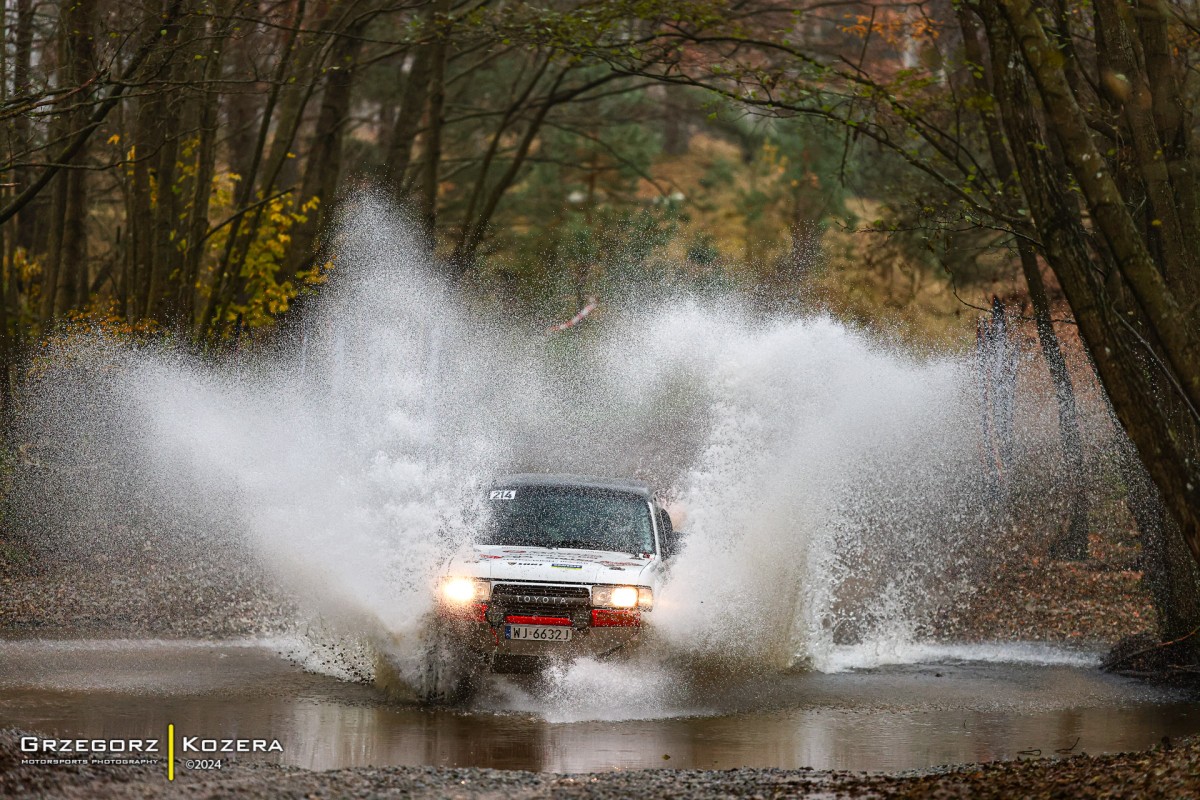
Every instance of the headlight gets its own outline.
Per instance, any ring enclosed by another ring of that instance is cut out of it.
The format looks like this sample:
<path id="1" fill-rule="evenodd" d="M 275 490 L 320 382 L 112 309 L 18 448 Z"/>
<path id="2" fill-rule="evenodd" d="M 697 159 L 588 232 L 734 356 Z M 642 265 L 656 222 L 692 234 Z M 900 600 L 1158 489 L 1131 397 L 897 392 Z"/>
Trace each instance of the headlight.
<path id="1" fill-rule="evenodd" d="M 439 593 L 443 601 L 455 605 L 465 605 L 472 602 L 481 602 L 486 601 L 490 598 L 491 584 L 489 580 L 460 577 L 450 577 L 442 580 Z"/>
<path id="2" fill-rule="evenodd" d="M 592 591 L 592 606 L 622 609 L 631 609 L 636 607 L 645 610 L 651 610 L 653 603 L 652 591 L 650 587 L 624 586 L 595 586 Z"/>

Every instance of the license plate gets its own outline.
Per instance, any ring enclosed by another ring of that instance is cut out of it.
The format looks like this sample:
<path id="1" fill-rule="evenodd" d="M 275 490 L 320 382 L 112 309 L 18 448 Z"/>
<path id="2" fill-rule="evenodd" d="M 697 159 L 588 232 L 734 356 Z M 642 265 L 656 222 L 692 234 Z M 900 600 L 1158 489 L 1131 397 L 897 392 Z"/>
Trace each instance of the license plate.
<path id="1" fill-rule="evenodd" d="M 505 639 L 516 641 L 561 642 L 571 641 L 573 628 L 566 626 L 505 625 Z"/>

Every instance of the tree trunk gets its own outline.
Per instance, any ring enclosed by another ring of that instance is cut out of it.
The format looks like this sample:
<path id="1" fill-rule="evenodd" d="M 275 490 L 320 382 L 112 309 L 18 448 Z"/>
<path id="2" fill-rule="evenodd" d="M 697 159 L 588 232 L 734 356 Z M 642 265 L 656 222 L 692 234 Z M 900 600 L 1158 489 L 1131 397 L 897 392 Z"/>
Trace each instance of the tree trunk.
<path id="1" fill-rule="evenodd" d="M 48 324 L 58 311 L 56 305 L 61 277 L 65 232 L 65 222 L 70 170 L 54 179 L 52 186 L 49 221 L 50 231 L 50 246 L 43 265 L 40 304 L 40 318 L 44 326 Z M 52 130 L 58 127 L 61 131 L 61 126 L 52 126 Z"/>
<path id="2" fill-rule="evenodd" d="M 292 245 L 289 255 L 289 273 L 296 273 L 312 262 L 318 234 L 325 230 L 331 219 L 342 161 L 342 134 L 350 112 L 355 65 L 361 48 L 364 23 L 351 28 L 338 37 L 332 49 L 320 110 L 310 147 L 300 197 L 303 203 L 315 196 L 319 198 L 318 214 L 309 214 L 307 221 L 294 227 Z"/>
<path id="3" fill-rule="evenodd" d="M 90 287 L 87 245 L 88 185 L 88 171 L 81 168 L 67 171 L 67 193 L 64 222 L 61 280 L 58 290 L 62 298 L 62 309 L 67 310 L 82 306 L 87 302 Z M 91 73 L 95 59 L 94 35 L 97 7 L 96 0 L 76 0 L 69 11 L 71 28 L 69 61 L 74 85 L 83 85 L 93 77 Z M 73 159 L 73 163 L 81 167 L 87 163 L 90 148 L 86 142 Z M 87 111 L 82 110 L 75 115 L 77 128 L 87 124 Z"/>
<path id="4" fill-rule="evenodd" d="M 0 441 L 6 442 L 11 416 L 10 363 L 10 350 L 11 344 L 7 287 L 12 283 L 15 249 L 12 245 L 16 226 L 0 226 Z M 11 98 L 8 91 L 10 70 L 7 48 L 0 48 L 0 101 L 7 105 Z M 0 14 L 0 42 L 8 42 L 8 20 L 6 14 Z M 5 188 L 0 187 L 0 197 L 8 193 Z M 11 140 L 9 153 L 12 157 Z"/>
<path id="5" fill-rule="evenodd" d="M 1100 250 L 1102 269 L 1098 271 L 1075 222 L 1070 223 L 1071 236 L 1080 241 L 1056 252 L 1050 243 L 1063 237 L 1063 186 L 1068 185 L 1066 175 L 1032 177 L 1019 169 L 1030 203 L 1042 205 L 1037 224 L 1048 249 L 1048 260 L 1068 297 L 1117 413 L 1160 489 L 1194 557 L 1200 560 L 1200 458 L 1196 458 L 1200 432 L 1200 325 L 1197 308 L 1185 309 L 1182 296 L 1176 296 L 1148 252 L 1064 76 L 1060 60 L 1029 0 L 1004 0 L 1004 23 L 989 26 L 989 39 L 999 41 L 1013 31 L 1045 110 L 1047 127 L 1060 142 L 1066 166 L 1079 185 Z M 1006 116 L 1029 114 L 1012 104 L 1003 110 Z M 1157 180 L 1150 164 L 1145 167 L 1148 183 Z M 1022 139 L 1011 138 L 1015 152 L 1021 150 Z"/>
<path id="6" fill-rule="evenodd" d="M 1200 469 L 1195 452 L 1200 433 L 1195 411 L 1175 365 L 1189 360 L 1188 333 L 1169 329 L 1169 323 L 1187 326 L 1184 315 L 1170 316 L 1177 303 L 1171 296 L 1149 297 L 1163 289 L 1161 277 L 1147 276 L 1138 243 L 1123 238 L 1130 227 L 1127 208 L 1108 177 L 1107 162 L 1097 155 L 1087 133 L 1077 130 L 1077 106 L 1063 95 L 1067 85 L 1062 73 L 1048 75 L 1056 69 L 1038 20 L 1021 0 L 1003 3 L 981 2 L 997 83 L 996 100 L 1025 195 L 1048 262 L 1066 294 L 1112 406 L 1151 475 L 1194 558 L 1200 558 Z M 1037 85 L 1046 115 L 1045 128 L 1058 137 L 1064 161 L 1055 161 L 1037 115 L 1039 106 L 1027 92 L 1023 71 L 1012 68 L 1021 56 L 1039 78 Z M 1067 170 L 1082 183 L 1091 184 L 1082 193 L 1089 217 L 1101 236 L 1089 238 L 1073 194 L 1061 190 L 1071 182 Z M 1021 53 L 1017 52 L 1014 31 L 1020 37 Z M 1161 354 L 1174 349 L 1173 360 Z M 1075 106 L 1064 110 L 1056 102 Z M 1124 213 L 1125 222 L 1112 218 Z"/>
<path id="7" fill-rule="evenodd" d="M 174 110 L 158 121 L 165 136 L 156 161 L 155 173 L 157 180 L 156 201 L 154 205 L 150 233 L 150 246 L 151 256 L 147 271 L 146 300 L 143 314 L 148 319 L 157 319 L 164 310 L 164 301 L 169 291 L 169 277 L 178 253 L 176 243 L 179 208 L 176 180 L 181 128 L 181 122 L 179 112 Z"/>
<path id="8" fill-rule="evenodd" d="M 286 37 L 260 128 L 253 167 L 260 197 L 267 198 L 282 178 L 287 186 L 294 183 L 291 176 L 284 177 L 285 169 L 295 161 L 290 152 L 303 120 L 304 111 L 316 87 L 315 73 L 323 59 L 320 36 L 300 33 L 306 24 L 305 15 L 307 8 L 306 0 L 298 0 L 294 13 L 294 26 L 284 33 Z M 238 290 L 237 264 L 251 246 L 263 213 L 262 205 L 246 217 L 238 217 L 233 223 L 204 308 L 197 323 L 197 333 L 211 333 L 218 329 L 225 309 Z M 239 209 L 247 208 L 254 196 L 254 184 L 248 179 L 238 188 L 237 203 Z M 277 105 L 280 109 L 274 137 L 268 151 L 265 144 L 271 129 L 272 114 Z M 325 8 L 325 15 L 318 18 L 315 28 L 323 32 L 330 26 L 332 10 Z M 289 82 L 287 78 L 294 66 L 298 67 L 295 80 Z M 259 177 L 264 151 L 266 170 Z"/>
<path id="9" fill-rule="evenodd" d="M 90 287 L 88 261 L 87 236 L 88 195 L 87 188 L 88 171 L 76 168 L 66 174 L 66 198 L 63 221 L 63 240 L 58 291 L 59 299 L 58 308 L 63 311 L 84 307 Z M 85 150 L 80 157 L 87 157 Z"/>
<path id="10" fill-rule="evenodd" d="M 196 149 L 196 168 L 192 190 L 191 210 L 186 238 L 186 246 L 175 301 L 180 331 L 190 332 L 194 325 L 196 289 L 204 248 L 204 238 L 208 230 L 210 201 L 215 167 L 219 105 L 221 96 L 216 83 L 222 74 L 224 52 L 229 33 L 227 29 L 214 30 L 215 41 L 206 47 L 207 51 L 200 103 L 198 143 Z"/>
<path id="11" fill-rule="evenodd" d="M 490 219 L 481 218 L 480 211 L 489 190 L 490 169 L 510 128 L 516 122 L 533 92 L 550 66 L 551 58 L 545 57 L 522 92 L 510 102 L 494 131 L 480 165 L 479 172 L 469 199 L 451 260 L 452 264 L 459 265 L 462 270 L 467 270 L 474 258 L 474 254 L 484 230 Z M 542 112 L 526 133 L 525 140 L 532 141 L 531 136 L 535 135 L 549 105 L 548 101 L 543 106 Z M 520 158 L 525 158 L 523 154 L 528 152 L 528 145 L 521 147 Z"/>
<path id="12" fill-rule="evenodd" d="M 51 184 L 61 171 L 88 142 L 91 136 L 100 126 L 109 113 L 118 105 L 147 60 L 155 51 L 161 51 L 162 34 L 148 37 L 128 61 L 120 77 L 115 81 L 105 97 L 92 105 L 84 126 L 68 136 L 65 145 L 55 153 L 51 154 L 51 162 L 41 169 L 39 174 L 0 210 L 0 224 L 7 222 L 36 200 L 44 189 Z M 170 0 L 169 5 L 160 16 L 161 25 L 155 28 L 160 31 L 172 24 L 182 11 L 182 0 Z"/>
<path id="13" fill-rule="evenodd" d="M 253 187 L 254 175 L 253 163 L 262 110 L 264 105 L 258 83 L 248 87 L 235 89 L 223 95 L 221 99 L 224 106 L 225 155 L 231 172 L 239 176 Z M 264 36 L 259 26 L 247 25 L 248 30 L 236 33 L 229 47 L 235 75 L 255 75 L 256 66 L 253 57 L 260 38 Z M 281 31 L 280 42 L 285 46 L 291 31 Z M 277 93 L 278 85 L 273 85 L 267 89 L 268 99 Z M 229 36 L 227 31 L 222 40 Z"/>
<path id="14" fill-rule="evenodd" d="M 435 30 L 433 42 L 430 46 L 430 63 L 427 119 L 422 177 L 422 194 L 421 215 L 424 231 L 432 245 L 436 240 L 439 189 L 440 185 L 439 172 L 442 149 L 442 139 L 445 110 L 445 79 L 447 55 L 448 20 L 449 0 L 436 0 L 433 9 Z"/>
<path id="15" fill-rule="evenodd" d="M 689 107 L 684 90 L 679 87 L 664 84 L 661 88 L 661 95 L 657 98 L 661 103 L 660 109 L 663 139 L 663 152 L 669 156 L 683 156 L 689 151 L 691 134 L 685 112 Z"/>
<path id="16" fill-rule="evenodd" d="M 16 26 L 14 32 L 14 57 L 12 74 L 13 78 L 14 95 L 20 97 L 28 95 L 32 88 L 30 82 L 34 15 L 32 0 L 16 0 Z M 35 218 L 32 209 L 19 214 L 17 220 L 14 247 L 32 248 Z M 29 117 L 24 114 L 17 114 L 13 120 L 13 151 L 21 151 L 30 145 Z M 14 168 L 13 179 L 19 192 L 30 180 L 30 170 L 22 165 Z"/>
<path id="17" fill-rule="evenodd" d="M 1069 486 L 1067 529 L 1062 537 L 1052 545 L 1051 554 L 1059 559 L 1084 560 L 1088 557 L 1088 505 L 1083 483 L 1084 467 L 1083 451 L 1074 390 L 1068 369 L 1053 327 L 1052 313 L 1035 252 L 1027 240 L 1021 239 L 1018 243 L 1019 256 L 1033 306 L 1041 350 L 1054 384 L 1058 415 L 1058 425 L 1065 485 Z"/>
<path id="18" fill-rule="evenodd" d="M 1067 529 L 1064 535 L 1052 545 L 1052 554 L 1058 557 L 1076 560 L 1086 559 L 1088 552 L 1088 507 L 1081 480 L 1084 468 L 1082 446 L 1074 388 L 1052 321 L 1052 313 L 1035 251 L 1028 235 L 1033 231 L 1022 231 L 1017 240 L 1018 256 L 1032 303 L 1041 351 L 1055 387 L 1063 473 L 1069 488 Z M 1015 209 L 1023 204 L 1020 197 L 1009 199 L 1019 188 L 1014 185 L 1013 163 L 1007 151 L 999 121 L 989 105 L 981 104 L 980 113 L 994 167 L 1002 186 L 1008 189 L 1004 204 L 1010 216 L 1017 216 Z M 983 69 L 983 74 L 975 73 L 976 89 L 994 97 L 1000 80 L 995 71 L 998 66 L 985 60 L 978 36 L 978 28 L 971 14 L 960 6 L 958 14 L 967 59 Z M 1011 98 L 1011 91 L 1004 94 Z"/>
<path id="19" fill-rule="evenodd" d="M 280 66 L 285 69 L 284 76 L 295 70 L 295 77 L 279 92 L 279 121 L 266 158 L 267 172 L 259 186 L 260 193 L 265 197 L 275 185 L 291 186 L 299 181 L 297 159 L 289 157 L 304 118 L 304 113 L 319 83 L 319 74 L 327 60 L 326 48 L 340 20 L 335 6 L 318 7 L 312 15 L 315 19 L 308 21 L 304 18 L 306 7 L 305 2 L 298 2 L 296 28 L 284 56 L 291 55 Z M 306 32 L 299 31 L 300 27 L 312 29 Z"/>
<path id="20" fill-rule="evenodd" d="M 84 170 L 67 168 L 57 179 L 54 190 L 52 247 L 43 281 L 42 318 L 47 321 L 59 312 L 71 309 L 79 302 L 78 290 L 81 283 L 86 284 L 86 233 L 87 195 L 86 174 Z M 93 29 L 96 7 L 95 0 L 79 0 L 62 8 L 59 21 L 59 83 L 61 87 L 78 88 L 80 95 L 73 108 L 64 114 L 61 129 L 64 138 L 85 127 L 88 121 L 87 100 L 91 93 L 83 88 L 89 79 L 94 59 Z M 88 149 L 86 141 L 72 156 L 68 166 L 83 166 L 88 156 Z"/>
<path id="21" fill-rule="evenodd" d="M 13 280 L 12 260 L 5 260 L 0 271 L 0 281 L 4 282 L 0 289 L 0 440 L 7 441 L 8 424 L 12 416 L 11 389 L 11 358 L 12 342 L 7 287 Z M 0 225 L 0 253 L 8 253 L 12 250 L 5 248 L 13 237 L 13 231 Z"/>
<path id="22" fill-rule="evenodd" d="M 192 65 L 179 58 L 167 66 L 167 86 L 159 90 L 165 100 L 160 107 L 160 117 L 150 122 L 157 127 L 160 145 L 153 159 L 157 188 L 151 224 L 150 259 L 148 270 L 144 316 L 149 319 L 158 319 L 173 312 L 169 299 L 174 299 L 169 284 L 171 274 L 179 259 L 178 241 L 179 237 L 180 197 L 177 181 L 181 141 L 184 119 L 184 98 L 174 87 L 189 79 Z M 176 24 L 167 29 L 164 35 L 175 47 L 188 52 L 189 59 L 193 48 L 180 44 L 182 25 Z M 198 21 L 191 19 L 187 23 L 194 26 Z"/>
<path id="23" fill-rule="evenodd" d="M 415 49 L 411 57 L 410 68 L 390 139 L 386 167 L 396 203 L 401 206 L 406 205 L 409 199 L 405 190 L 407 175 L 411 162 L 414 142 L 421 123 L 421 112 L 427 99 L 432 51 L 432 46 L 426 45 Z"/>
<path id="24" fill-rule="evenodd" d="M 162 132 L 158 125 L 165 105 L 165 98 L 160 91 L 138 97 L 134 122 L 133 141 L 134 160 L 129 190 L 129 217 L 131 222 L 127 236 L 126 259 L 125 316 L 131 322 L 141 319 L 145 313 L 152 256 L 152 238 L 149 223 L 153 218 L 153 157 L 162 147 Z"/>
<path id="25" fill-rule="evenodd" d="M 1136 450 L 1131 446 L 1118 454 L 1117 463 L 1126 491 L 1126 504 L 1142 535 L 1142 561 L 1143 582 L 1149 589 L 1158 617 L 1159 635 L 1162 641 L 1172 641 L 1181 638 L 1200 626 L 1200 568 L 1190 556 L 1173 517 L 1167 514 L 1159 492 L 1138 457 Z"/>

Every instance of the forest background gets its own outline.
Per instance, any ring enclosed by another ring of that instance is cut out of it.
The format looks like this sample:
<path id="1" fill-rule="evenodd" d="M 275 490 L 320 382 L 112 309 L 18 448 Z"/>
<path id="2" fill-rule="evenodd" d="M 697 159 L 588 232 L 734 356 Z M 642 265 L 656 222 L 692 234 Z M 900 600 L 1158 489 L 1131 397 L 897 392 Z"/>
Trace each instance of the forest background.
<path id="1" fill-rule="evenodd" d="M 482 0 L 6 0 L 0 35 L 0 172 L 0 396 L 7 411 L 35 344 L 65 325 L 97 325 L 131 334 L 174 337 L 212 353 L 269 335 L 339 268 L 331 221 L 370 189 L 403 207 L 437 254 L 439 269 L 493 313 L 516 316 L 538 333 L 595 306 L 587 325 L 632 291 L 739 292 L 768 308 L 814 308 L 920 346 L 967 348 L 994 341 L 1002 307 L 1005 343 L 1040 356 L 1059 411 L 1063 468 L 1082 466 L 1075 396 L 1081 386 L 1102 386 L 1142 465 L 1119 476 L 1138 527 L 1169 564 L 1190 566 L 1185 545 L 1200 559 L 1200 169 L 1195 156 L 1198 10 L 1186 1 L 777 2 L 770 0 L 550 0 L 537 4 Z M 1159 605 L 1179 613 L 1166 632 L 1178 636 L 1200 618 L 1194 574 L 1177 571 Z M 1088 500 L 1071 498 L 1060 556 L 1087 555 Z"/>
<path id="2" fill-rule="evenodd" d="M 833 308 L 865 324 L 890 326 L 913 338 L 944 342 L 973 337 L 976 313 L 995 294 L 1020 304 L 1024 286 L 1002 232 L 922 230 L 911 200 L 914 177 L 896 155 L 833 124 L 770 116 L 702 89 L 666 84 L 554 43 L 536 43 L 538 21 L 521 3 L 229 2 L 134 3 L 9 1 L 4 22 L 3 100 L 5 131 L 4 285 L 9 334 L 25 342 L 64 317 L 85 313 L 205 339 L 272 325 L 299 295 L 320 284 L 337 259 L 319 241 L 340 202 L 363 186 L 382 187 L 430 233 L 450 272 L 469 279 L 481 294 L 540 321 L 556 321 L 618 285 L 674 283 L 690 287 L 768 287 L 764 296 L 790 298 L 815 285 Z M 865 35 L 863 3 L 802 14 L 811 36 L 901 71 L 937 42 L 918 33 L 907 6 L 879 7 L 878 33 Z M 616 7 L 632 32 L 656 25 Z M 564 4 L 545 13 L 567 15 L 576 7 Z"/>

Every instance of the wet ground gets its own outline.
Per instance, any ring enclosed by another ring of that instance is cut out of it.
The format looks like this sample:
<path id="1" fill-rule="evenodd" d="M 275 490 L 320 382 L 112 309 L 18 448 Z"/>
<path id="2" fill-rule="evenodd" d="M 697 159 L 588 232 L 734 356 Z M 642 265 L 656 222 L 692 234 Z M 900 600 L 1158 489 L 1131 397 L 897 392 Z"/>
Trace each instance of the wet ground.
<path id="1" fill-rule="evenodd" d="M 1153 687 L 1097 672 L 1089 655 L 1021 646 L 918 648 L 900 656 L 922 661 L 832 673 L 794 673 L 690 683 L 663 669 L 629 664 L 584 664 L 545 683 L 497 677 L 465 708 L 431 709 L 397 703 L 373 687 L 304 672 L 277 653 L 288 645 L 270 640 L 212 642 L 196 641 L 0 641 L 0 725 L 67 737 L 164 737 L 169 722 L 180 736 L 279 739 L 283 754 L 240 755 L 313 769 L 394 765 L 466 766 L 573 772 L 660 767 L 708 769 L 767 767 L 889 771 L 1071 752 L 1102 753 L 1144 749 L 1162 740 L 1200 733 L 1199 699 L 1182 691 Z M 871 661 L 848 651 L 846 664 Z"/>

